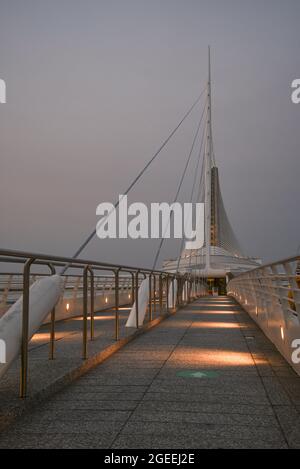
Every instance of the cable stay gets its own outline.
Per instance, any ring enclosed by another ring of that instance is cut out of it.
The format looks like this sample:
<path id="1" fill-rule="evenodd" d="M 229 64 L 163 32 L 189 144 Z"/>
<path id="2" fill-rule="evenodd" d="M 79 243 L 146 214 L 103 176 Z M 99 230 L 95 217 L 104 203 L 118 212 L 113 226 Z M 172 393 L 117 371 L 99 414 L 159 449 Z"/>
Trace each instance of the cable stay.
<path id="1" fill-rule="evenodd" d="M 195 133 L 190 150 L 188 154 L 188 155 L 185 166 L 180 179 L 177 189 L 173 202 L 173 204 L 177 202 L 180 191 L 190 162 L 191 158 L 195 145 L 200 129 L 202 123 L 206 108 L 207 102 L 205 102 L 203 110 L 201 115 L 200 120 Z M 163 236 L 160 241 L 160 242 L 153 264 L 152 269 L 155 270 L 157 263 L 163 244 L 165 240 L 165 235 L 168 228 L 173 218 L 173 211 L 170 211 L 170 214 L 167 225 L 163 234 Z"/>
<path id="2" fill-rule="evenodd" d="M 194 195 L 196 184 L 196 183 L 198 176 L 199 167 L 201 159 L 202 159 L 202 163 L 200 179 L 200 182 L 203 176 L 203 146 L 206 128 L 204 127 L 203 129 L 198 157 L 196 163 L 192 188 L 190 195 L 190 203 L 192 203 L 194 199 Z M 180 268 L 180 262 L 182 258 L 183 248 L 185 241 L 184 236 L 181 241 L 181 242 L 178 259 L 177 263 L 176 272 L 178 272 Z M 193 256 L 190 256 L 190 262 L 192 257 Z M 196 199 L 196 203 L 197 201 L 199 199 Z"/>
<path id="3" fill-rule="evenodd" d="M 206 91 L 206 87 L 205 87 L 189 109 L 187 111 L 176 126 L 171 132 L 158 149 L 143 168 L 134 179 L 128 187 L 123 193 L 124 196 L 129 194 L 129 193 L 146 171 L 149 167 L 154 161 L 184 122 L 199 102 Z M 76 259 L 87 246 L 97 233 L 95 228 L 88 236 L 85 240 L 75 252 L 71 258 Z M 111 214 L 113 210 L 112 210 L 102 219 L 100 223 L 101 225 L 105 223 L 107 219 Z M 118 206 L 122 199 L 118 199 L 113 206 L 115 210 Z M 65 273 L 69 266 L 69 264 L 62 269 L 61 275 Z"/>

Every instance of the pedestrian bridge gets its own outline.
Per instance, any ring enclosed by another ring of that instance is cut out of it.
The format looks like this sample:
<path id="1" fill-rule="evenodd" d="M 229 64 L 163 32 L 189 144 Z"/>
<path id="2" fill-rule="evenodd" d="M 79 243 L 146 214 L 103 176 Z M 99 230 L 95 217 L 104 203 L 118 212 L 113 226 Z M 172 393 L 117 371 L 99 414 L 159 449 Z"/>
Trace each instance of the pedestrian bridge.
<path id="1" fill-rule="evenodd" d="M 235 300 L 226 296 L 214 297 L 209 296 L 195 300 L 136 338 L 105 360 L 62 389 L 22 413 L 20 417 L 1 431 L 0 448 L 224 448 L 296 448 L 300 446 L 300 426 L 299 422 L 300 396 L 300 382 L 298 376 L 257 325 Z M 69 349 L 75 351 L 76 333 L 68 335 Z M 40 343 L 39 350 L 44 364 L 46 346 Z M 1 410 L 7 397 L 1 388 Z M 109 312 L 106 316 L 104 329 L 109 330 Z M 6 390 L 12 385 L 8 381 Z"/>
<path id="2" fill-rule="evenodd" d="M 164 232 L 160 238 L 151 269 L 107 263 L 79 257 L 97 233 L 95 229 L 85 238 L 72 257 L 65 257 L 0 249 L 0 447 L 101 448 L 300 448 L 299 410 L 300 406 L 300 352 L 300 256 L 261 266 L 261 260 L 245 254 L 232 228 L 223 202 L 212 137 L 210 53 L 208 82 L 197 99 L 122 194 L 128 195 L 200 102 L 203 108 L 174 194 L 173 204 L 179 201 L 184 181 L 190 191 L 189 203 L 204 203 L 204 244 L 189 250 L 183 238 L 175 259 L 165 260 L 161 271 L 158 267 L 163 252 Z M 173 220 L 170 211 L 166 231 Z M 113 206 L 114 210 L 119 207 L 120 197 Z"/>

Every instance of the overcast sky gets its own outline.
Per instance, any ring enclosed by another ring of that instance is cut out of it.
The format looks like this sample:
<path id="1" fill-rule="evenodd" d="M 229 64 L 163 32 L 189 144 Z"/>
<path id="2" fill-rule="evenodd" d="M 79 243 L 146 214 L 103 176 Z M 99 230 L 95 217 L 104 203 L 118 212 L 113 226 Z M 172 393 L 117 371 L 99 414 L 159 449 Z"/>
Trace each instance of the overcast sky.
<path id="1" fill-rule="evenodd" d="M 300 152 L 300 106 L 291 102 L 291 81 L 300 77 L 300 0 L 58 0 L 0 0 L 0 76 L 7 84 L 7 104 L 0 104 L 0 173 L 1 247 L 71 256 L 89 232 L 94 229 L 97 219 L 95 211 L 99 202 L 114 201 L 153 154 L 205 85 L 207 77 L 207 44 L 212 48 L 213 122 L 214 145 L 225 206 L 234 231 L 247 254 L 260 257 L 267 261 L 294 255 L 300 242 L 299 199 Z M 201 110 L 199 106 L 132 193 L 131 201 L 172 201 Z M 158 241 L 95 241 L 81 255 L 86 258 L 144 266 L 150 266 Z M 167 242 L 162 257 L 177 256 L 178 243 Z M 187 179 L 186 192 L 192 179 Z"/>

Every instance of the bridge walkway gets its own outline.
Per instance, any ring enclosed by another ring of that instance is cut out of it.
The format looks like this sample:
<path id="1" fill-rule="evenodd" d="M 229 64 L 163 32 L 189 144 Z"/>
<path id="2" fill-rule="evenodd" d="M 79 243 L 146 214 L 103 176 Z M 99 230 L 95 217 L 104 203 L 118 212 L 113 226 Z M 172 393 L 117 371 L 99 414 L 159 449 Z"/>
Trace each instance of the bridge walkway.
<path id="1" fill-rule="evenodd" d="M 12 426 L 5 430 L 0 438 L 0 448 L 230 448 L 300 448 L 300 379 L 247 314 L 231 298 L 223 297 L 200 298 L 126 346 L 106 361 L 42 404 L 32 412 L 23 414 Z"/>

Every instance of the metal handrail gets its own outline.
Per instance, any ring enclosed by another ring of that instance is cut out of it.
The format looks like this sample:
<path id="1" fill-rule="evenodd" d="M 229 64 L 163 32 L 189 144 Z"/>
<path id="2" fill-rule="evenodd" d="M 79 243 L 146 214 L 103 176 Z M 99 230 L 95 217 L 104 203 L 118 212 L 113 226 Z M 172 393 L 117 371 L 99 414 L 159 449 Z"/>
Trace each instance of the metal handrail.
<path id="1" fill-rule="evenodd" d="M 257 323 L 296 370 L 300 375 L 300 366 L 292 361 L 293 345 L 293 339 L 300 337 L 300 256 L 295 256 L 283 260 L 266 264 L 259 267 L 243 273 L 231 279 L 227 286 L 227 293 L 235 298 Z"/>
<path id="2" fill-rule="evenodd" d="M 264 268 L 270 267 L 276 265 L 283 264 L 296 261 L 299 262 L 300 262 L 300 256 L 295 256 L 293 257 L 292 257 L 269 263 L 260 265 L 260 266 L 255 268 L 248 271 L 243 272 L 233 277 L 235 279 L 245 276 L 250 272 L 255 272 Z"/>
<path id="3" fill-rule="evenodd" d="M 148 268 L 143 268 L 134 266 L 130 266 L 90 260 L 84 259 L 76 259 L 68 257 L 60 256 L 56 256 L 45 254 L 22 251 L 0 249 L 0 256 L 5 256 L 8 258 L 3 261 L 9 262 L 13 262 L 9 258 L 18 258 L 23 259 L 34 258 L 38 261 L 52 261 L 53 265 L 58 266 L 64 266 L 70 263 L 69 268 L 79 268 L 86 265 L 91 265 L 100 267 L 113 269 L 120 268 L 125 269 L 128 271 L 135 271 L 139 270 L 141 272 L 149 273 L 153 272 L 159 274 L 164 272 L 159 270 L 155 270 Z"/>
<path id="4" fill-rule="evenodd" d="M 131 299 L 136 305 L 136 328 L 139 328 L 139 317 L 138 299 L 141 274 L 145 278 L 149 275 L 149 319 L 152 320 L 152 303 L 151 278 L 153 278 L 154 308 L 156 307 L 156 283 L 158 279 L 159 289 L 158 303 L 160 316 L 164 311 L 163 301 L 166 297 L 166 309 L 169 313 L 169 301 L 168 296 L 170 280 L 174 283 L 175 278 L 181 283 L 187 280 L 190 286 L 192 281 L 205 282 L 196 275 L 173 273 L 158 270 L 83 259 L 75 259 L 67 257 L 13 250 L 0 249 L 0 263 L 18 263 L 23 265 L 23 275 L 22 343 L 21 352 L 21 365 L 20 398 L 26 397 L 28 376 L 28 336 L 30 281 L 30 269 L 32 265 L 49 266 L 52 276 L 56 271 L 55 267 L 62 267 L 67 264 L 69 268 L 81 269 L 83 280 L 82 284 L 83 294 L 82 335 L 82 358 L 86 360 L 88 356 L 87 344 L 88 340 L 87 322 L 88 316 L 89 285 L 88 278 L 90 276 L 90 315 L 91 321 L 90 340 L 94 339 L 94 316 L 95 278 L 101 277 L 96 275 L 94 271 L 110 271 L 114 280 L 115 312 L 115 341 L 120 340 L 119 327 L 119 299 L 120 279 L 125 279 L 119 273 L 127 273 L 131 278 Z M 51 312 L 50 339 L 50 348 L 49 359 L 54 359 L 55 323 L 55 307 Z M 179 306 L 183 304 L 182 297 L 182 291 L 178 288 L 177 293 Z M 164 279 L 166 283 L 166 291 L 164 295 L 163 287 Z M 190 301 L 189 295 L 186 302 Z M 43 275 L 37 273 L 36 276 Z M 69 276 L 64 274 L 65 278 Z"/>

